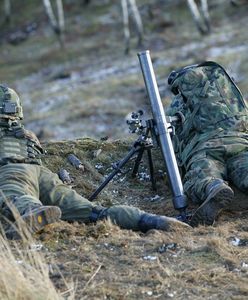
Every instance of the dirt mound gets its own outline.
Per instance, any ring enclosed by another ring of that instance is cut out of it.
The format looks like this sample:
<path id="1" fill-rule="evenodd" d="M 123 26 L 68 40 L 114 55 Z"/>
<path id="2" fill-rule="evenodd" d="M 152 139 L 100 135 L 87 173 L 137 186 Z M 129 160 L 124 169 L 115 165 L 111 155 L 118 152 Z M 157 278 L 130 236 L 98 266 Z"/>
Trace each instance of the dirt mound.
<path id="1" fill-rule="evenodd" d="M 51 274 L 51 278 L 59 290 L 63 290 L 63 279 L 76 282 L 76 298 L 85 299 L 137 299 L 156 298 L 197 299 L 211 296 L 214 299 L 233 297 L 245 298 L 248 294 L 247 285 L 248 267 L 248 229 L 247 224 L 248 210 L 244 211 L 222 213 L 220 217 L 213 227 L 201 227 L 181 232 L 165 233 L 154 230 L 144 234 L 122 230 L 108 222 L 100 222 L 95 225 L 91 224 L 87 225 L 76 223 L 69 224 L 64 222 L 49 226 L 36 238 L 41 241 L 44 246 L 46 258 L 52 265 L 56 265 L 60 269 Z M 48 154 L 44 161 L 55 172 L 62 167 L 66 168 L 74 180 L 74 188 L 80 193 L 88 197 L 111 170 L 111 164 L 127 153 L 131 142 L 106 142 L 87 139 L 81 139 L 74 141 L 46 144 Z M 98 201 L 106 205 L 121 203 L 138 206 L 149 211 L 175 215 L 171 200 L 170 190 L 166 183 L 166 178 L 163 167 L 161 171 L 162 177 L 157 174 L 156 178 L 158 187 L 156 194 L 152 191 L 150 182 L 138 179 L 140 175 L 135 179 L 128 175 L 133 164 L 131 160 L 127 165 L 124 172 L 108 185 L 98 197 Z M 70 153 L 75 153 L 86 168 L 79 170 L 69 164 L 67 158 Z M 154 150 L 153 154 L 157 165 L 161 167 L 163 163 L 159 151 Z M 141 173 L 148 172 L 145 159 L 141 166 Z M 237 204 L 240 199 L 237 194 Z"/>

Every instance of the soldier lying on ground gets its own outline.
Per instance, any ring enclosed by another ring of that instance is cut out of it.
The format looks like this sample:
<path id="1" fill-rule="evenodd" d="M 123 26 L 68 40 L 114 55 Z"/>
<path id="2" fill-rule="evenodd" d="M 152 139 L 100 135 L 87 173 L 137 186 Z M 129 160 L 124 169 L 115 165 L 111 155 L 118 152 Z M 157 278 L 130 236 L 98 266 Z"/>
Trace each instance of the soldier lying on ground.
<path id="1" fill-rule="evenodd" d="M 234 199 L 234 192 L 228 184 L 230 182 L 243 192 L 248 192 L 248 109 L 240 91 L 233 81 L 221 66 L 213 62 L 206 62 L 199 65 L 194 65 L 172 72 L 168 79 L 168 83 L 175 96 L 166 113 L 171 116 L 176 115 L 181 116 L 181 122 L 175 124 L 176 133 L 173 140 L 178 162 L 183 172 L 183 181 L 185 193 L 199 206 L 191 220 L 191 225 L 196 226 L 200 224 L 212 225 L 222 208 L 227 208 Z"/>
<path id="2" fill-rule="evenodd" d="M 125 229 L 139 230 L 145 232 L 150 229 L 158 229 L 166 231 L 175 228 L 184 228 L 189 226 L 173 218 L 155 215 L 147 213 L 136 208 L 123 205 L 118 205 L 108 208 L 97 206 L 78 194 L 78 193 L 62 183 L 58 176 L 42 165 L 40 157 L 44 152 L 36 136 L 32 132 L 25 130 L 20 121 L 23 117 L 22 106 L 19 98 L 15 91 L 7 87 L 0 85 L 0 130 L 1 134 L 0 141 L 0 207 L 2 215 L 14 221 L 11 207 L 14 207 L 19 212 L 20 216 L 27 224 L 31 232 L 38 232 L 46 225 L 57 221 L 60 219 L 68 221 L 76 221 L 88 223 L 108 218 L 114 223 Z M 11 238 L 17 235 L 13 225 L 7 232 L 7 237 Z"/>

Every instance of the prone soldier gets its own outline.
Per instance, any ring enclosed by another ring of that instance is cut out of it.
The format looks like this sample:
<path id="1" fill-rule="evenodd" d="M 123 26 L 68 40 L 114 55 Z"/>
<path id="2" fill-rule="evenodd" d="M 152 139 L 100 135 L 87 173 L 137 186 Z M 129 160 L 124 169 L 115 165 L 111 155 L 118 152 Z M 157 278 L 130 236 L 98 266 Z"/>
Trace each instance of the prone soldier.
<path id="1" fill-rule="evenodd" d="M 166 113 L 171 116 L 178 115 L 182 117 L 180 122 L 175 123 L 175 133 L 173 140 L 178 163 L 182 170 L 184 191 L 193 202 L 199 205 L 190 222 L 193 227 L 201 224 L 212 225 L 222 209 L 227 208 L 234 199 L 234 193 L 229 183 L 233 184 L 243 192 L 248 192 L 248 110 L 247 105 L 240 91 L 223 67 L 214 62 L 205 62 L 197 65 L 188 66 L 179 70 L 171 72 L 168 79 L 168 83 L 174 95 L 172 102 Z"/>
<path id="2" fill-rule="evenodd" d="M 67 186 L 59 179 L 57 175 L 44 166 L 42 164 L 40 157 L 44 152 L 38 139 L 33 132 L 26 130 L 21 123 L 23 116 L 23 112 L 20 99 L 16 92 L 12 89 L 0 84 L 0 170 L 1 174 L 0 181 L 0 209 L 2 215 L 14 221 L 14 215 L 10 207 L 13 207 L 17 210 L 21 218 L 26 222 L 28 227 L 31 232 L 39 232 L 45 225 L 56 222 L 60 219 L 67 221 L 77 221 L 87 223 L 94 222 L 108 218 L 114 223 L 122 228 L 136 230 L 144 232 L 150 229 L 157 229 L 166 231 L 176 228 L 186 228 L 188 225 L 173 218 L 151 214 L 145 212 L 133 207 L 122 205 L 116 205 L 108 208 L 96 205 L 86 199 Z M 15 237 L 17 233 L 13 225 L 6 233 L 9 238 Z"/>

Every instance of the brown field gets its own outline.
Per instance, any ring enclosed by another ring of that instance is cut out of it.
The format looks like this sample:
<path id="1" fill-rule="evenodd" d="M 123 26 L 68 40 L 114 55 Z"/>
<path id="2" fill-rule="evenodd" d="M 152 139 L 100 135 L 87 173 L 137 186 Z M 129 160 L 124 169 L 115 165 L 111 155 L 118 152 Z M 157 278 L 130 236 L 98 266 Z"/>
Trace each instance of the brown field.
<path id="1" fill-rule="evenodd" d="M 76 298 L 89 299 L 165 299 L 169 298 L 182 299 L 245 299 L 248 295 L 247 283 L 248 279 L 248 228 L 247 224 L 248 210 L 248 203 L 242 195 L 237 194 L 237 204 L 241 204 L 244 210 L 223 212 L 214 226 L 208 227 L 201 227 L 182 232 L 164 233 L 166 232 L 151 231 L 145 234 L 123 230 L 107 222 L 102 222 L 96 225 L 68 224 L 64 222 L 48 228 L 38 237 L 48 250 L 46 257 L 56 262 L 61 268 L 61 272 L 67 281 L 73 280 L 76 286 Z M 99 175 L 92 167 L 100 163 L 104 166 L 101 173 L 108 174 L 110 164 L 124 156 L 128 149 L 128 144 L 97 142 L 86 139 L 68 143 L 59 143 L 59 153 L 53 148 L 55 144 L 47 145 L 49 156 L 46 162 L 49 166 L 53 160 L 73 174 L 75 187 L 82 195 L 90 195 L 92 190 L 102 181 Z M 166 179 L 157 173 L 156 178 L 158 188 L 157 192 L 152 191 L 150 182 L 133 179 L 128 173 L 117 178 L 107 186 L 99 196 L 99 200 L 107 205 L 117 203 L 134 205 L 148 211 L 172 216 L 176 214 L 171 203 L 170 193 L 164 184 Z M 72 148 L 85 166 L 85 171 L 73 170 L 66 159 Z M 158 166 L 162 164 L 160 153 L 154 149 L 153 155 Z M 146 160 L 140 165 L 140 172 L 148 172 Z M 94 159 L 94 152 L 99 149 L 103 150 L 100 155 Z M 52 280 L 58 285 L 62 280 L 52 276 Z M 125 172 L 133 166 L 132 161 L 124 168 Z"/>
<path id="2" fill-rule="evenodd" d="M 3 280 L 5 272 L 0 275 L 0 283 L 8 286 L 7 282 L 13 282 L 18 286 L 27 286 L 25 297 L 10 297 L 6 299 L 28 299 L 26 295 L 31 295 L 30 299 L 56 299 L 48 279 L 50 278 L 58 293 L 66 299 L 184 299 L 246 299 L 248 295 L 247 283 L 248 279 L 248 207 L 245 197 L 238 193 L 235 207 L 230 211 L 223 212 L 213 226 L 166 233 L 153 230 L 145 234 L 120 229 L 107 221 L 94 225 L 60 222 L 46 227 L 41 233 L 17 243 L 10 242 L 8 252 L 4 247 L 5 241 L 1 239 L 2 261 L 15 273 L 16 265 L 20 260 L 30 272 L 28 280 L 25 273 L 21 277 L 8 274 L 9 281 Z M 52 168 L 53 172 L 58 172 L 58 166 L 67 169 L 74 180 L 73 186 L 80 194 L 89 196 L 103 179 L 103 175 L 111 172 L 110 163 L 124 157 L 129 148 L 129 143 L 111 142 L 103 142 L 87 139 L 46 144 L 48 154 L 44 163 Z M 106 205 L 118 203 L 134 205 L 148 211 L 172 216 L 176 215 L 171 202 L 170 192 L 166 184 L 166 176 L 160 176 L 165 170 L 157 168 L 156 179 L 158 192 L 152 191 L 150 182 L 131 178 L 130 173 L 116 176 L 99 195 L 98 201 Z M 75 153 L 85 166 L 85 171 L 77 170 L 68 163 L 67 157 L 71 152 Z M 47 298 L 41 296 L 44 292 L 39 284 L 38 294 L 29 287 L 33 279 L 50 288 L 51 294 L 45 294 Z M 158 150 L 154 149 L 153 154 L 157 165 L 163 164 Z M 140 173 L 148 173 L 146 160 L 140 166 Z M 134 161 L 130 161 L 122 171 L 131 170 Z M 0 297 L 5 299 L 5 289 L 0 285 Z M 100 163 L 103 167 L 99 173 L 94 167 Z M 94 153 L 101 148 L 99 156 L 95 157 Z M 190 211 L 195 208 L 190 204 Z"/>
<path id="3" fill-rule="evenodd" d="M 129 134 L 125 119 L 129 113 L 147 105 L 144 86 L 136 55 L 136 40 L 132 36 L 132 49 L 129 56 L 124 56 L 120 12 L 116 1 L 93 0 L 92 5 L 84 9 L 77 1 L 65 1 L 67 21 L 66 48 L 62 51 L 47 24 L 41 8 L 31 0 L 26 2 L 23 14 L 18 14 L 22 5 L 17 1 L 12 5 L 16 10 L 13 23 L 0 29 L 0 81 L 15 87 L 23 99 L 26 128 L 33 129 L 44 142 L 48 153 L 43 163 L 57 173 L 60 168 L 66 168 L 74 179 L 72 187 L 87 198 L 111 171 L 111 164 L 125 156 L 136 137 Z M 32 237 L 23 237 L 23 241 L 15 242 L 0 238 L 0 299 L 198 299 L 248 299 L 248 207 L 247 196 L 236 191 L 236 201 L 229 211 L 223 212 L 213 226 L 168 233 L 153 230 L 145 234 L 120 229 L 109 222 L 101 222 L 95 225 L 61 222 L 46 227 L 43 232 Z M 212 35 L 201 37 L 197 31 L 183 1 L 137 1 L 143 17 L 146 31 L 145 50 L 150 48 L 161 95 L 165 104 L 169 103 L 171 95 L 165 83 L 169 72 L 177 67 L 205 60 L 215 60 L 227 68 L 247 98 L 248 94 L 247 25 L 248 18 L 247 5 L 232 8 L 227 1 L 210 1 L 210 12 L 213 22 Z M 157 191 L 152 191 L 150 181 L 142 180 L 142 174 L 148 173 L 146 160 L 141 165 L 139 177 L 132 179 L 129 171 L 117 177 L 102 191 L 97 200 L 106 206 L 118 203 L 133 205 L 150 212 L 172 216 L 176 215 L 171 202 L 171 195 L 159 150 L 154 148 L 153 153 L 155 160 Z M 11 34 L 32 21 L 37 21 L 37 31 L 17 47 L 6 42 Z M 73 153 L 79 157 L 85 166 L 85 171 L 74 169 L 67 161 L 68 153 Z M 133 159 L 123 170 L 127 171 L 133 166 Z M 189 210 L 196 209 L 190 202 Z M 108 141 L 100 141 L 104 137 L 108 137 Z"/>

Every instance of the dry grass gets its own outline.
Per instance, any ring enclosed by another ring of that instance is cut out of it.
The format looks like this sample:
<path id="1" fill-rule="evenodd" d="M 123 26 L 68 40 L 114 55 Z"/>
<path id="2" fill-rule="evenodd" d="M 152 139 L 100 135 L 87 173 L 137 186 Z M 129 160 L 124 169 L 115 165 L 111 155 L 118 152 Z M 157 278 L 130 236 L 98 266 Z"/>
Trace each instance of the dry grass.
<path id="1" fill-rule="evenodd" d="M 21 239 L 17 241 L 8 241 L 5 237 L 3 230 L 0 236 L 0 299 L 19 300 L 41 300 L 45 299 L 52 300 L 62 299 L 64 294 L 68 296 L 67 299 L 74 299 L 73 292 L 74 294 L 74 287 L 69 288 L 69 286 L 65 282 L 66 289 L 64 293 L 61 293 L 56 290 L 53 283 L 50 279 L 49 273 L 50 273 L 49 266 L 45 261 L 43 254 L 39 252 L 43 246 L 34 239 L 29 233 L 24 223 L 19 223 L 18 226 L 19 227 L 18 231 Z"/>
<path id="2" fill-rule="evenodd" d="M 245 299 L 248 294 L 247 288 L 248 272 L 247 263 L 248 251 L 247 246 L 239 246 L 232 243 L 236 239 L 248 241 L 247 210 L 237 212 L 224 213 L 214 226 L 189 229 L 167 233 L 152 230 L 146 234 L 123 230 L 107 222 L 101 222 L 95 225 L 70 224 L 64 223 L 56 224 L 51 228 L 47 228 L 40 237 L 48 249 L 54 254 L 56 263 L 63 266 L 62 272 L 67 280 L 72 279 L 78 282 L 76 296 L 80 299 L 146 299 L 150 297 L 154 299 L 164 299 L 168 298 L 183 299 Z M 60 152 L 56 153 L 56 143 L 51 143 L 46 145 L 49 154 L 45 163 L 55 170 L 59 167 L 56 163 L 60 158 L 59 165 L 63 165 L 75 178 L 75 189 L 80 193 L 84 194 L 86 190 L 81 183 L 91 178 L 91 185 L 87 191 L 89 194 L 99 182 L 99 176 L 94 172 L 100 172 L 88 167 L 82 172 L 72 168 L 67 161 L 67 154 L 70 149 L 83 161 L 92 166 L 98 163 L 102 163 L 104 168 L 99 171 L 106 174 L 110 172 L 109 167 L 111 163 L 124 155 L 127 150 L 126 143 L 93 141 L 88 139 L 60 143 Z M 110 183 L 99 196 L 99 201 L 104 203 L 107 199 L 110 203 L 124 203 L 141 207 L 148 211 L 162 213 L 171 215 L 175 214 L 170 201 L 170 194 L 165 190 L 164 178 L 157 178 L 158 192 L 162 199 L 155 202 L 150 200 L 154 195 L 149 182 L 138 181 L 124 174 L 115 181 Z M 154 152 L 155 161 L 161 167 L 161 158 L 158 152 Z M 99 156 L 93 158 L 93 152 L 101 147 L 102 152 Z M 142 171 L 147 171 L 145 160 L 141 167 Z M 58 285 L 61 279 L 54 278 L 54 282 Z M 130 168 L 134 162 L 130 162 L 125 169 Z M 237 193 L 237 208 L 240 199 Z"/>
<path id="3" fill-rule="evenodd" d="M 21 242 L 13 243 L 1 238 L 1 252 L 0 263 L 2 272 L 0 276 L 1 284 L 0 299 L 56 299 L 60 297 L 80 299 L 180 299 L 246 299 L 248 295 L 247 285 L 248 277 L 248 229 L 247 222 L 248 212 L 247 207 L 240 212 L 224 212 L 214 226 L 163 232 L 152 230 L 145 234 L 121 229 L 109 222 L 101 222 L 87 225 L 76 223 L 61 222 L 48 226 L 32 239 L 27 233 Z M 74 187 L 80 194 L 91 193 L 101 180 L 101 173 L 110 173 L 110 163 L 125 155 L 128 144 L 118 142 L 114 143 L 82 139 L 74 141 L 55 143 L 46 144 L 48 154 L 44 162 L 55 172 L 61 167 L 68 169 L 74 179 Z M 161 199 L 154 202 L 150 200 L 155 195 L 149 182 L 140 181 L 124 174 L 108 185 L 100 195 L 98 200 L 102 203 L 124 203 L 141 207 L 147 211 L 174 215 L 169 193 L 165 191 L 164 178 L 157 177 L 158 193 Z M 74 152 L 86 166 L 84 171 L 75 169 L 68 163 L 67 154 Z M 155 152 L 155 160 L 161 167 L 161 156 Z M 94 151 L 101 148 L 103 153 L 94 158 Z M 93 167 L 98 163 L 103 164 L 103 169 L 97 170 Z M 35 245 L 41 245 L 41 251 L 34 250 Z M 140 166 L 145 172 L 146 161 Z M 70 287 L 65 282 L 76 283 Z M 130 162 L 126 168 L 130 168 L 134 162 Z M 243 244 L 236 244 L 237 240 L 243 241 Z M 82 182 L 89 182 L 87 188 Z M 240 198 L 237 193 L 237 205 Z"/>
<path id="4" fill-rule="evenodd" d="M 9 242 L 1 236 L 0 245 L 0 286 L 1 290 L 0 299 L 47 299 L 72 298 L 75 290 L 75 299 L 199 299 L 248 299 L 248 244 L 240 245 L 233 243 L 237 239 L 248 241 L 247 210 L 248 206 L 246 194 L 241 200 L 237 192 L 237 206 L 243 210 L 239 213 L 226 213 L 211 227 L 169 233 L 154 231 L 144 234 L 120 229 L 108 222 L 101 222 L 95 225 L 71 224 L 60 222 L 47 227 L 33 238 L 27 235 L 19 243 Z M 136 55 L 137 49 L 133 49 L 130 56 L 124 58 L 122 52 L 121 19 L 110 9 L 116 1 L 95 0 L 87 10 L 72 3 L 67 36 L 67 49 L 63 53 L 56 44 L 53 36 L 44 36 L 41 22 L 36 35 L 16 48 L 2 43 L 0 48 L 2 56 L 0 75 L 4 81 L 15 87 L 23 97 L 26 122 L 37 133 L 44 132 L 42 137 L 46 139 L 66 139 L 85 136 L 123 138 L 126 132 L 125 116 L 128 112 L 142 108 L 146 103 L 144 86 Z M 164 81 L 172 69 L 206 59 L 218 61 L 234 74 L 242 91 L 247 97 L 247 48 L 244 43 L 247 39 L 247 16 L 244 9 L 230 9 L 228 2 L 222 7 L 218 1 L 212 1 L 211 17 L 214 23 L 212 35 L 201 37 L 196 30 L 185 5 L 172 5 L 170 9 L 157 9 L 154 1 L 140 0 L 141 11 L 145 18 L 149 1 L 155 17 L 146 19 L 146 39 L 144 47 L 151 50 L 156 74 L 164 103 L 169 103 L 170 95 Z M 69 171 L 74 180 L 73 186 L 81 195 L 89 196 L 107 174 L 111 172 L 110 164 L 125 156 L 132 142 L 103 142 L 85 139 L 81 140 L 46 144 L 48 155 L 43 162 L 56 173 L 63 167 Z M 97 198 L 102 205 L 117 203 L 137 206 L 147 211 L 171 216 L 175 214 L 171 204 L 171 193 L 160 171 L 164 167 L 158 151 L 153 151 L 158 191 L 151 191 L 150 182 L 133 179 L 126 175 L 117 176 Z M 67 156 L 70 152 L 76 154 L 85 166 L 85 171 L 77 170 L 68 163 Z M 103 13 L 112 18 L 116 18 L 116 27 L 102 22 Z M 64 71 L 72 75 L 66 80 L 55 79 Z M 23 23 L 30 19 L 30 9 L 26 11 L 27 18 L 22 19 L 22 14 L 15 15 Z M 141 171 L 147 173 L 147 162 L 141 164 Z M 166 20 L 173 22 L 171 27 L 164 26 Z M 125 168 L 125 172 L 133 166 L 133 160 Z M 34 250 L 34 245 L 41 245 L 41 250 Z M 100 149 L 101 153 L 95 158 L 94 152 Z M 101 164 L 103 169 L 96 169 L 95 164 Z M 76 287 L 65 285 L 74 281 Z"/>

